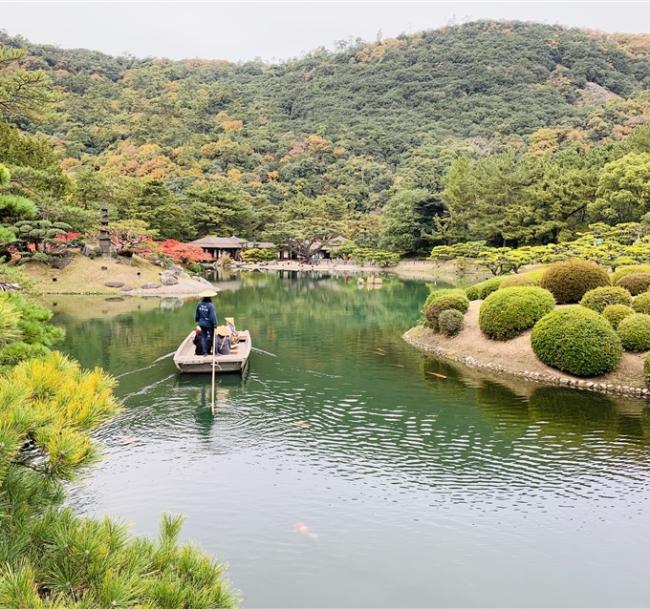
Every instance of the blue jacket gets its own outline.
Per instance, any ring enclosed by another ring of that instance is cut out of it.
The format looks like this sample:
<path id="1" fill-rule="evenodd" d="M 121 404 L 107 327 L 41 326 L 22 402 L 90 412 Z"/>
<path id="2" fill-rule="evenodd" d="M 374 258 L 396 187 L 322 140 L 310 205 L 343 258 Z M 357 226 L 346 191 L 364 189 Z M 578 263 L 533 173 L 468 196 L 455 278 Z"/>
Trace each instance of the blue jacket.
<path id="1" fill-rule="evenodd" d="M 214 303 L 201 301 L 196 307 L 195 320 L 201 328 L 212 328 L 216 326 L 218 322 Z"/>

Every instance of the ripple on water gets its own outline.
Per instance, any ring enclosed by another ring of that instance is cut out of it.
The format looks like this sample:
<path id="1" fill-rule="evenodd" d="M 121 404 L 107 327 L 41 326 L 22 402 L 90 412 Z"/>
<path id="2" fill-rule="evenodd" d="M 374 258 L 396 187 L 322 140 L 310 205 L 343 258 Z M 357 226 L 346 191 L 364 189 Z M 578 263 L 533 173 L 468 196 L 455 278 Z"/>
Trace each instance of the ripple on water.
<path id="1" fill-rule="evenodd" d="M 169 339 L 151 354 L 140 343 L 129 370 L 142 370 L 121 379 L 125 411 L 96 434 L 108 457 L 91 471 L 81 487 L 73 488 L 73 502 L 88 512 L 123 514 L 149 533 L 161 511 L 187 513 L 187 534 L 232 563 L 232 576 L 257 606 L 326 603 L 334 605 L 428 604 L 433 590 L 441 605 L 555 603 L 544 591 L 558 588 L 584 564 L 608 573 L 608 584 L 634 605 L 626 575 L 641 577 L 642 558 L 630 539 L 650 546 L 649 536 L 638 526 L 650 506 L 650 424 L 644 407 L 600 397 L 527 386 L 521 391 L 473 373 L 466 378 L 455 368 L 421 357 L 400 342 L 399 334 L 417 314 L 421 293 L 403 310 L 404 292 L 349 294 L 343 281 L 337 294 L 355 302 L 354 309 L 342 300 L 338 308 L 329 292 L 323 312 L 324 287 L 302 291 L 291 281 L 276 293 L 272 282 L 265 287 L 263 309 L 258 292 L 225 294 L 219 306 L 244 309 L 259 347 L 279 357 L 255 354 L 247 379 L 223 378 L 218 382 L 216 418 L 210 414 L 210 377 L 178 378 L 168 360 L 143 367 L 174 347 L 180 325 L 142 311 L 133 329 L 160 324 L 153 336 Z M 109 336 L 117 348 L 123 333 L 104 320 L 99 336 Z M 565 597 L 566 604 L 594 604 L 600 597 Z M 403 600 L 391 596 L 397 579 L 406 585 Z M 470 574 L 477 597 L 463 595 Z M 192 319 L 189 308 L 168 313 Z M 611 531 L 620 531 L 620 541 L 613 541 Z M 591 577 L 580 589 L 592 590 Z M 342 582 L 339 589 L 321 582 Z M 120 358 L 119 372 L 129 371 Z M 300 522 L 314 537 L 301 533 Z M 502 593 L 515 587 L 512 597 Z"/>
<path id="2" fill-rule="evenodd" d="M 553 495 L 565 500 L 612 496 L 612 492 L 602 493 L 603 482 L 612 489 L 623 484 L 629 492 L 641 491 L 648 480 L 646 450 L 639 451 L 642 462 L 630 470 L 629 453 L 635 446 L 622 438 L 611 442 L 598 433 L 583 436 L 578 443 L 573 432 L 561 437 L 556 433 L 545 436 L 546 421 L 538 421 L 516 436 L 508 436 L 509 422 L 500 421 L 499 426 L 505 426 L 503 437 L 486 433 L 475 421 L 466 422 L 462 428 L 441 421 L 442 412 L 414 412 L 398 404 L 389 410 L 374 405 L 371 391 L 341 396 L 341 387 L 303 385 L 295 388 L 285 379 L 249 384 L 245 389 L 223 387 L 218 392 L 218 413 L 215 421 L 209 415 L 205 393 L 199 384 L 176 385 L 171 393 L 130 410 L 119 422 L 120 429 L 168 444 L 175 455 L 186 452 L 190 461 L 205 459 L 205 452 L 223 455 L 253 447 L 258 453 L 281 451 L 283 455 L 299 459 L 317 471 L 331 471 L 352 481 L 378 478 L 402 492 L 421 492 L 426 489 L 441 501 L 468 502 L 517 497 L 515 503 L 529 503 Z M 204 401 L 200 410 L 195 407 L 197 395 Z M 618 461 L 612 451 L 626 452 Z M 465 404 L 459 400 L 451 404 L 459 408 Z M 179 438 L 186 436 L 187 442 L 179 446 Z"/>

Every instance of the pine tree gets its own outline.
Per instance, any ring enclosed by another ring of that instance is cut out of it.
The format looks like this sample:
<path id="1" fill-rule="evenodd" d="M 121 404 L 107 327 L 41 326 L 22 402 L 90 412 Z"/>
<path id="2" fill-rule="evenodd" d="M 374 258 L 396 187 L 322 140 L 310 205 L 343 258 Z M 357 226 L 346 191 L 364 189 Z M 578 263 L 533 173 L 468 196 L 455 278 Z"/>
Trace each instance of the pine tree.
<path id="1" fill-rule="evenodd" d="M 223 568 L 197 549 L 178 542 L 182 519 L 164 516 L 157 542 L 130 537 L 125 527 L 109 519 L 97 520 L 78 517 L 69 509 L 62 508 L 63 482 L 73 480 L 79 471 L 99 457 L 89 434 L 117 413 L 121 407 L 113 392 L 117 381 L 100 369 L 84 370 L 73 360 L 47 348 L 63 334 L 48 323 L 52 313 L 19 294 L 1 294 L 0 299 L 0 362 L 6 364 L 7 349 L 21 362 L 14 366 L 4 365 L 0 377 L 0 606 L 4 609 L 99 609 L 108 608 L 166 609 L 177 608 L 209 609 L 234 607 L 236 599 L 224 581 Z M 22 344 L 22 358 L 16 350 Z"/>

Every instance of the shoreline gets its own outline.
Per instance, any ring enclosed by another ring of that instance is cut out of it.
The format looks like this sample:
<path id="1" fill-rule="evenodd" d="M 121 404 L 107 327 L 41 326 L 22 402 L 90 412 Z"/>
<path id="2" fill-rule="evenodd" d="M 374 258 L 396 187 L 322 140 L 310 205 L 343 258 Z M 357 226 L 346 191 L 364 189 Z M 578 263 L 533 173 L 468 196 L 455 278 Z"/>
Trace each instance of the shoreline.
<path id="1" fill-rule="evenodd" d="M 346 263 L 342 262 L 322 261 L 317 263 L 309 264 L 293 260 L 256 263 L 235 263 L 232 268 L 233 271 L 269 271 L 310 272 L 369 275 L 384 274 L 394 275 L 401 279 L 432 282 L 455 283 L 459 276 L 454 261 L 438 262 L 422 259 L 402 259 L 395 266 L 382 267 L 374 265 L 360 265 L 350 262 Z M 485 272 L 477 268 L 472 268 L 461 277 L 477 281 L 485 278 Z"/>
<path id="2" fill-rule="evenodd" d="M 650 398 L 650 390 L 645 384 L 643 374 L 643 354 L 624 353 L 618 368 L 607 374 L 596 377 L 577 377 L 560 371 L 547 366 L 537 359 L 530 346 L 530 330 L 508 341 L 495 341 L 485 338 L 478 328 L 478 312 L 481 301 L 473 301 L 465 317 L 465 328 L 456 337 L 446 337 L 423 326 L 415 326 L 404 333 L 402 337 L 409 345 L 436 358 L 464 365 L 469 368 L 525 380 L 532 383 L 577 389 L 606 394 L 640 398 Z"/>
<path id="3" fill-rule="evenodd" d="M 40 263 L 30 263 L 24 267 L 25 274 L 31 279 L 38 291 L 46 295 L 129 296 L 190 298 L 215 285 L 206 278 L 190 274 L 179 267 L 164 269 L 137 257 L 127 261 L 115 258 L 91 259 L 75 253 L 69 264 L 59 270 Z M 427 260 L 403 259 L 395 266 L 383 267 L 350 263 L 323 261 L 313 264 L 306 264 L 295 261 L 277 261 L 258 263 L 236 263 L 224 269 L 226 273 L 235 274 L 246 271 L 277 273 L 287 272 L 328 274 L 346 276 L 358 276 L 360 281 L 377 282 L 383 276 L 393 276 L 401 280 L 426 282 L 435 285 L 449 285 L 456 282 L 458 278 L 454 264 L 450 262 L 440 263 Z M 474 269 L 460 277 L 462 281 L 483 279 L 484 274 Z M 170 284 L 162 281 L 163 274 L 176 273 L 176 283 Z"/>
<path id="4" fill-rule="evenodd" d="M 40 294 L 48 296 L 91 296 L 114 297 L 129 298 L 127 297 L 148 298 L 168 298 L 172 297 L 181 298 L 189 298 L 197 296 L 202 291 L 209 287 L 205 284 L 197 284 L 193 284 L 191 288 L 184 286 L 178 286 L 178 290 L 158 289 L 135 289 L 127 291 L 123 291 L 118 288 L 112 288 L 112 291 L 103 291 L 99 289 L 90 291 L 64 291 L 40 290 Z M 162 286 L 166 288 L 175 286 Z"/>

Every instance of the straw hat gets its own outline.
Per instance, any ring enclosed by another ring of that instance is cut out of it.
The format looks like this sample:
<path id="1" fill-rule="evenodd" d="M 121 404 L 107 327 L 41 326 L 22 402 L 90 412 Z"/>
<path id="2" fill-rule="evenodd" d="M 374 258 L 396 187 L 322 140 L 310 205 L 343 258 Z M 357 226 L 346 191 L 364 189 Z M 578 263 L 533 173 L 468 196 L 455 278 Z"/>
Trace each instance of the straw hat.
<path id="1" fill-rule="evenodd" d="M 201 298 L 207 298 L 214 297 L 218 295 L 218 292 L 214 290 L 210 289 L 211 290 L 205 290 L 201 292 L 198 296 Z"/>
<path id="2" fill-rule="evenodd" d="M 234 325 L 234 317 L 225 317 L 224 320 L 227 323 Z"/>
<path id="3" fill-rule="evenodd" d="M 229 332 L 229 330 L 227 326 L 219 325 L 221 326 L 217 326 L 216 331 L 217 335 L 223 337 L 228 336 Z"/>

